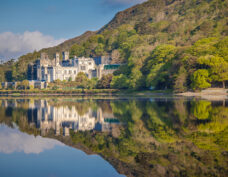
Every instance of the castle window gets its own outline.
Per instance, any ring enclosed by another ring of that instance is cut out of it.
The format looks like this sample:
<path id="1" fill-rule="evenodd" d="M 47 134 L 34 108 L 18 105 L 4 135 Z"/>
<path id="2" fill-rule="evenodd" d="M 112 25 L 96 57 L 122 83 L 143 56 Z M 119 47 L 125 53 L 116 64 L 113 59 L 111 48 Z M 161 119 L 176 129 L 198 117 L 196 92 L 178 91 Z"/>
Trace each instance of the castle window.
<path id="1" fill-rule="evenodd" d="M 74 74 L 76 74 L 76 70 L 74 70 Z"/>
<path id="2" fill-rule="evenodd" d="M 89 62 L 89 65 L 91 65 L 91 62 Z"/>
<path id="3" fill-rule="evenodd" d="M 81 70 L 85 70 L 86 69 L 85 66 L 81 66 Z"/>
<path id="4" fill-rule="evenodd" d="M 71 72 L 73 71 L 69 70 L 69 74 L 73 73 Z"/>
<path id="5" fill-rule="evenodd" d="M 67 70 L 64 70 L 64 73 L 67 74 Z"/>

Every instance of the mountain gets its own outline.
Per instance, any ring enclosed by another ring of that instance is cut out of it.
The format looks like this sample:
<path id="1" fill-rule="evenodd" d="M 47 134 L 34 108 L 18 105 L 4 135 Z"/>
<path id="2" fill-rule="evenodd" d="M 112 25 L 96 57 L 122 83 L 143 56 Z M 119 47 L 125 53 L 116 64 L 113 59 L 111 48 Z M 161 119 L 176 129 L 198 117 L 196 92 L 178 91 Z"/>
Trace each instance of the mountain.
<path id="1" fill-rule="evenodd" d="M 198 45 L 205 42 L 199 41 L 207 37 L 206 43 L 212 47 L 221 46 L 216 51 L 226 51 L 222 46 L 226 48 L 226 41 L 220 41 L 226 39 L 228 32 L 228 0 L 149 0 L 146 2 L 142 3 L 120 12 L 106 25 L 96 32 L 87 32 L 81 36 L 69 40 L 55 47 L 43 49 L 40 51 L 20 57 L 18 62 L 14 66 L 16 75 L 12 76 L 12 79 L 19 79 L 21 80 L 26 78 L 26 65 L 37 57 L 39 53 L 45 51 L 51 56 L 57 51 L 70 50 L 71 55 L 86 56 L 111 55 L 113 59 L 112 63 L 123 63 L 127 64 L 120 69 L 115 75 L 124 78 L 116 78 L 125 80 L 125 85 L 114 85 L 114 87 L 136 89 L 154 87 L 159 89 L 179 87 L 190 88 L 193 82 L 191 77 L 197 69 L 202 68 L 197 62 L 200 52 L 196 53 L 192 53 L 194 46 L 199 40 Z M 221 53 L 205 53 L 203 54 L 217 55 L 226 59 L 227 54 Z M 183 62 L 182 57 L 187 57 L 187 61 Z M 205 46 L 199 46 L 203 50 Z M 208 73 L 209 77 L 214 73 Z M 211 80 L 206 78 L 205 82 Z M 220 42 L 225 45 L 219 45 Z M 163 77 L 155 77 L 157 75 Z M 199 89 L 199 86 L 194 87 Z"/>
<path id="2" fill-rule="evenodd" d="M 74 44 L 81 44 L 85 41 L 90 37 L 91 37 L 91 36 L 96 34 L 97 33 L 92 31 L 88 31 L 83 34 L 77 37 L 67 40 L 60 44 L 56 46 L 48 48 L 43 49 L 39 52 L 46 52 L 50 57 L 54 57 L 53 56 L 56 52 L 60 52 L 68 50 L 70 50 L 71 46 Z"/>

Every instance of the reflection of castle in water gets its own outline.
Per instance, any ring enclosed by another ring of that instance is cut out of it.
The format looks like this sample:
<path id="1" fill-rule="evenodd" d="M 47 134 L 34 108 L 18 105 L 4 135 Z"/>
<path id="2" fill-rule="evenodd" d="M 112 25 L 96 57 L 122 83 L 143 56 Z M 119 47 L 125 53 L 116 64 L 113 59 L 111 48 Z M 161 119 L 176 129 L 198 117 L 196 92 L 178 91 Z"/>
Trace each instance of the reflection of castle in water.
<path id="1" fill-rule="evenodd" d="M 75 106 L 68 106 L 64 105 L 58 106 L 51 106 L 47 100 L 32 100 L 34 101 L 29 100 L 28 113 L 28 121 L 31 125 L 35 124 L 36 128 L 40 129 L 42 135 L 45 135 L 50 129 L 54 129 L 56 135 L 61 135 L 61 128 L 64 136 L 69 136 L 71 128 L 75 132 L 80 131 L 84 131 L 95 130 L 105 132 L 111 132 L 113 127 L 120 122 L 116 119 L 112 113 L 104 113 L 100 107 L 95 111 L 88 107 L 88 111 L 82 115 L 78 113 L 78 112 Z M 20 100 L 6 100 L 2 102 L 2 106 L 7 107 L 20 107 Z"/>

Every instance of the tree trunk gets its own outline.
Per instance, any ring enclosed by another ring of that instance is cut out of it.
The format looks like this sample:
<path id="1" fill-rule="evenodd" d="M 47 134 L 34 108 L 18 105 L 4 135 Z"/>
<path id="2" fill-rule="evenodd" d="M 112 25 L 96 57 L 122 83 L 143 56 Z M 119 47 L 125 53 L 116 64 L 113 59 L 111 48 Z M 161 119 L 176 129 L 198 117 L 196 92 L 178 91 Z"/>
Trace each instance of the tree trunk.
<path id="1" fill-rule="evenodd" d="M 224 90 L 225 88 L 225 81 L 222 81 L 223 85 Z"/>

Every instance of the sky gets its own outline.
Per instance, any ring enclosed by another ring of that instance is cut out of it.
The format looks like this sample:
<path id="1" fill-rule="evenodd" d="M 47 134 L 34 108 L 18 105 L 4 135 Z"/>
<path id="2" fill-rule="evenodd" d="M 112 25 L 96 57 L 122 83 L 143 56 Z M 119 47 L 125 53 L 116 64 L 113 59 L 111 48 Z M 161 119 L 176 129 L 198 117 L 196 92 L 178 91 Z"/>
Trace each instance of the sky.
<path id="1" fill-rule="evenodd" d="M 110 21 L 116 13 L 132 6 L 146 1 L 147 0 L 0 0 L 0 59 L 7 60 L 12 58 L 16 59 L 20 56 L 29 52 L 43 48 L 54 46 L 66 40 L 80 35 L 89 30 L 94 31 L 99 29 Z"/>
<path id="2" fill-rule="evenodd" d="M 20 132 L 17 128 L 13 129 L 1 124 L 0 127 L 0 153 L 4 153 L 9 154 L 16 152 L 23 152 L 26 154 L 35 153 L 33 154 L 38 154 L 46 150 L 51 149 L 58 145 L 59 146 L 63 146 L 63 144 L 56 140 L 51 139 L 47 138 L 44 138 L 40 136 L 29 135 L 25 133 Z"/>

